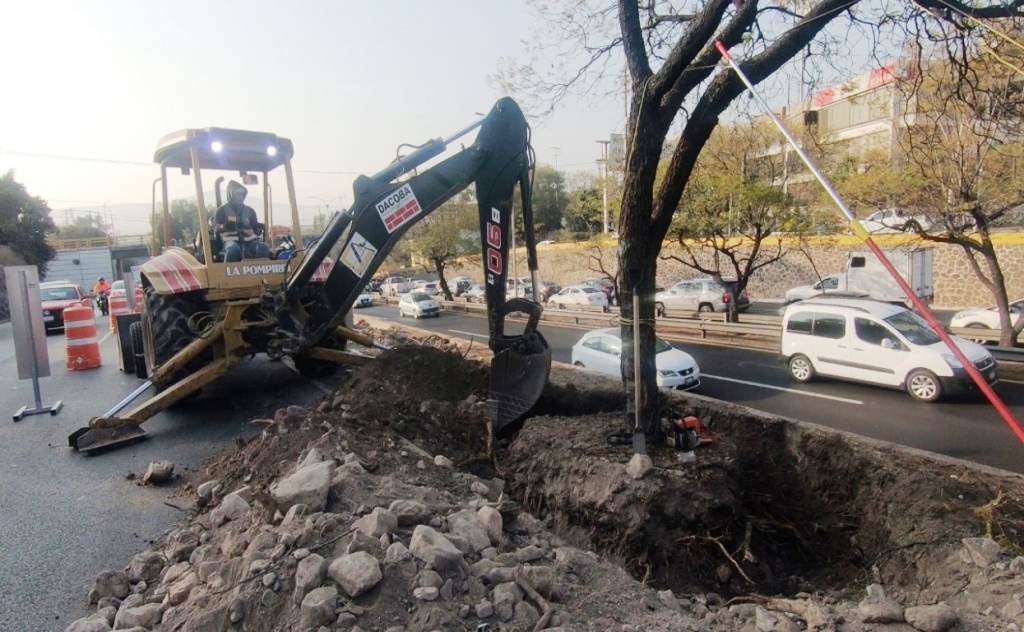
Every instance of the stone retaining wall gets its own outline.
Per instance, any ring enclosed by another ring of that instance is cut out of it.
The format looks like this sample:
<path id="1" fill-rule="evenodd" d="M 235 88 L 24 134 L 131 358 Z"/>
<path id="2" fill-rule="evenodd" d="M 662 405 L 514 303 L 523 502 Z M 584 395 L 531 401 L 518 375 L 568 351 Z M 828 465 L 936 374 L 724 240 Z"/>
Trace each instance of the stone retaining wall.
<path id="1" fill-rule="evenodd" d="M 805 248 L 806 254 L 798 250 L 796 242 L 782 244 L 787 253 L 783 259 L 756 272 L 749 283 L 748 292 L 753 300 L 780 299 L 789 288 L 817 281 L 815 270 L 823 277 L 843 270 L 849 253 L 867 250 L 860 241 L 851 236 L 812 238 Z M 876 241 L 882 249 L 912 245 L 934 248 L 934 273 L 935 308 L 950 309 L 994 305 L 993 297 L 972 272 L 962 249 L 957 246 L 938 244 L 926 244 L 902 235 L 876 236 Z M 538 248 L 540 270 L 542 278 L 566 285 L 601 276 L 601 266 L 611 274 L 617 272 L 617 243 L 610 241 L 600 247 L 589 243 L 549 245 Z M 1011 300 L 1024 296 L 1024 233 L 1001 233 L 993 236 Z M 666 287 L 680 280 L 702 276 L 673 259 L 664 259 L 658 264 L 657 285 Z M 462 275 L 482 281 L 483 272 L 477 259 L 446 273 L 449 278 Z M 525 249 L 519 248 L 517 276 L 527 276 Z M 681 248 L 676 244 L 669 244 L 662 250 L 662 257 L 682 256 Z M 704 263 L 711 262 L 709 250 Z"/>

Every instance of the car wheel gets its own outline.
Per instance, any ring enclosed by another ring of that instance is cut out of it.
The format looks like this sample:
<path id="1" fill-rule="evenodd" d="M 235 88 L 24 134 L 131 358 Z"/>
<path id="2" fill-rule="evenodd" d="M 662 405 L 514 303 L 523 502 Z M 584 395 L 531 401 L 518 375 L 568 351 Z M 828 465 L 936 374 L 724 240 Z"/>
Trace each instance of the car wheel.
<path id="1" fill-rule="evenodd" d="M 931 403 L 938 401 L 942 396 L 942 386 L 937 376 L 933 373 L 924 369 L 918 369 L 911 372 L 907 378 L 906 383 L 906 388 L 909 394 L 915 399 L 922 402 Z"/>
<path id="2" fill-rule="evenodd" d="M 657 302 L 655 306 L 656 316 L 659 317 L 665 317 L 666 312 L 664 303 Z"/>
<path id="3" fill-rule="evenodd" d="M 582 362 L 578 361 L 576 361 L 575 363 L 574 361 L 574 366 L 582 368 L 585 368 L 585 366 Z"/>
<path id="4" fill-rule="evenodd" d="M 993 341 L 985 339 L 973 337 L 969 335 L 964 338 L 978 344 L 986 345 L 986 344 L 990 345 L 997 344 L 997 341 Z M 974 323 L 966 326 L 967 329 L 972 329 L 990 331 L 989 327 L 980 323 Z"/>
<path id="5" fill-rule="evenodd" d="M 903 232 L 910 233 L 915 233 L 921 231 L 921 226 L 916 220 L 912 220 L 903 225 Z"/>
<path id="6" fill-rule="evenodd" d="M 714 308 L 711 304 L 704 303 L 699 306 L 698 311 L 702 313 L 715 312 Z"/>
<path id="7" fill-rule="evenodd" d="M 812 381 L 815 376 L 815 371 L 812 363 L 807 356 L 798 354 L 791 357 L 789 361 L 789 369 L 792 377 L 797 381 L 806 383 Z"/>

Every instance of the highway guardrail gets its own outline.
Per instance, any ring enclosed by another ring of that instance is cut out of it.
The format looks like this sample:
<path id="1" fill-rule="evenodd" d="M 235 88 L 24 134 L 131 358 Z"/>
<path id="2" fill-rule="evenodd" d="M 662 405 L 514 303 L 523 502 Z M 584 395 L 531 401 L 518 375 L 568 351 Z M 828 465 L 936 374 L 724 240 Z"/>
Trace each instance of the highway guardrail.
<path id="1" fill-rule="evenodd" d="M 753 349 L 775 351 L 780 349 L 782 316 L 757 314 L 741 314 L 739 323 L 726 322 L 727 314 L 711 312 L 692 312 L 684 310 L 668 310 L 665 316 L 657 319 L 657 330 L 661 336 L 674 339 L 724 342 L 728 339 L 730 345 Z M 541 320 L 592 329 L 615 326 L 619 323 L 619 308 L 604 308 L 593 306 L 574 306 L 566 309 L 546 307 Z M 1018 349 L 989 346 L 988 349 L 1000 364 L 1024 372 L 1024 349 Z M 486 303 L 463 299 L 452 301 L 438 300 L 443 311 L 485 314 Z M 950 332 L 954 335 L 983 342 L 999 342 L 999 330 L 964 328 L 951 328 Z M 373 300 L 389 304 L 397 303 L 398 298 L 380 297 Z"/>

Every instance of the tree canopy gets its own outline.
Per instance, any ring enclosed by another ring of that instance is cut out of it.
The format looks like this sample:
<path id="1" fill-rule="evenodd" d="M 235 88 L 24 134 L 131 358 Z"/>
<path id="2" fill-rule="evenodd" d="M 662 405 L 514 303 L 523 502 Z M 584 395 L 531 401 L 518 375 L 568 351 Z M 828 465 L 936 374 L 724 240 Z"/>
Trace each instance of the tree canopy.
<path id="1" fill-rule="evenodd" d="M 103 219 L 101 215 L 97 214 L 87 213 L 86 215 L 74 217 L 71 223 L 60 226 L 58 230 L 59 236 L 63 239 L 77 239 L 100 238 L 107 236 L 103 228 Z"/>
<path id="2" fill-rule="evenodd" d="M 628 78 L 629 111 L 625 127 L 626 144 L 622 206 L 619 221 L 623 352 L 621 362 L 627 399 L 632 397 L 634 378 L 642 381 L 639 426 L 652 434 L 660 433 L 654 355 L 654 326 L 640 326 L 640 376 L 634 374 L 633 348 L 634 324 L 654 323 L 653 293 L 658 256 L 701 153 L 724 113 L 746 89 L 735 72 L 722 69 L 716 43 L 730 50 L 744 72 L 756 86 L 797 56 L 834 21 L 843 19 L 869 30 L 901 23 L 963 30 L 974 20 L 1024 17 L 1024 0 L 965 3 L 958 0 L 885 1 L 880 6 L 863 0 L 814 0 L 786 3 L 763 0 L 710 0 L 688 3 L 665 0 L 620 0 L 613 2 L 565 0 L 538 0 L 532 4 L 541 19 L 530 54 L 536 55 L 528 64 L 506 59 L 497 77 L 504 87 L 536 105 L 531 109 L 551 111 L 566 94 L 608 94 L 612 76 L 625 62 Z M 682 130 L 659 180 L 659 167 L 667 137 L 677 123 Z M 848 60 L 839 34 L 834 54 Z M 632 294 L 638 293 L 640 314 L 632 314 Z M 908 25 L 908 37 L 917 36 Z"/>
<path id="3" fill-rule="evenodd" d="M 458 258 L 479 252 L 479 227 L 476 198 L 473 190 L 467 189 L 452 199 L 446 202 L 410 230 L 408 241 L 410 250 L 426 261 L 424 268 L 433 271 L 438 275 L 446 300 L 452 300 L 452 294 L 444 274 L 446 268 Z"/>
<path id="4" fill-rule="evenodd" d="M 46 240 L 48 233 L 56 232 L 56 227 L 50 215 L 51 211 L 47 203 L 38 197 L 30 195 L 25 186 L 16 181 L 14 171 L 9 171 L 0 178 L 0 245 L 7 245 L 28 264 L 37 266 L 41 277 L 45 278 L 48 263 L 56 257 L 56 251 Z"/>

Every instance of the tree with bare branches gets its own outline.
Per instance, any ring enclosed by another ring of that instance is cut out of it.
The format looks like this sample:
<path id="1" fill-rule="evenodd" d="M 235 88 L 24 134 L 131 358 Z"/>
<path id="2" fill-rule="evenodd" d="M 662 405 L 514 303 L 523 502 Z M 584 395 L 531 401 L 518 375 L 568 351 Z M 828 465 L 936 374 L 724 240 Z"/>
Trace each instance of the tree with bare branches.
<path id="1" fill-rule="evenodd" d="M 985 43 L 991 36 L 976 38 L 965 36 L 941 43 L 928 60 L 917 63 L 909 80 L 900 85 L 904 98 L 909 102 L 900 141 L 902 167 L 918 185 L 913 191 L 932 221 L 932 226 L 918 231 L 924 241 L 958 245 L 975 277 L 992 295 L 1000 314 L 1000 346 L 1014 346 L 1024 326 L 1024 316 L 1011 321 L 1008 293 L 1006 279 L 992 239 L 992 229 L 1004 215 L 1024 203 L 1024 177 L 1019 166 L 1024 160 L 1024 54 L 1019 48 L 999 46 L 1002 42 Z M 962 47 L 974 48 L 974 57 L 960 62 Z M 1011 68 L 1004 66 L 1001 61 L 1009 61 Z"/>
<path id="2" fill-rule="evenodd" d="M 784 191 L 786 153 L 780 150 L 781 135 L 769 125 L 761 122 L 717 127 L 699 158 L 671 227 L 683 255 L 663 255 L 661 259 L 672 259 L 717 281 L 731 293 L 728 316 L 729 322 L 739 322 L 738 300 L 755 272 L 780 260 L 786 255 L 781 233 L 797 236 L 804 236 L 812 228 L 811 215 Z M 735 279 L 735 283 L 722 284 L 723 278 Z"/>
<path id="3" fill-rule="evenodd" d="M 529 102 L 535 96 L 551 108 L 574 89 L 595 94 L 594 84 L 624 60 L 628 75 L 629 112 L 626 123 L 626 145 L 622 205 L 619 221 L 624 389 L 631 398 L 634 378 L 641 382 L 640 399 L 627 406 L 627 417 L 638 407 L 638 425 L 652 435 L 660 433 L 654 354 L 654 284 L 659 254 L 698 158 L 724 112 L 745 90 L 735 73 L 723 71 L 714 44 L 719 41 L 732 51 L 745 73 L 757 85 L 806 48 L 830 23 L 841 18 L 866 22 L 917 18 L 927 23 L 948 21 L 952 12 L 982 19 L 1024 15 L 1024 0 L 966 4 L 958 0 L 917 0 L 913 3 L 890 1 L 890 14 L 871 14 L 867 0 L 816 0 L 792 5 L 766 0 L 619 0 L 614 4 L 597 0 L 535 1 L 534 6 L 543 20 L 541 36 L 558 49 L 535 47 L 534 51 L 554 53 L 550 58 L 526 64 L 509 62 L 500 74 L 505 86 Z M 666 139 L 677 122 L 682 128 L 665 170 L 665 177 L 658 182 L 658 169 Z M 633 330 L 639 333 L 642 362 L 639 377 L 633 374 Z M 631 296 L 639 293 L 639 314 L 633 314 Z M 579 67 L 567 67 L 565 60 L 576 60 L 583 56 Z"/>

